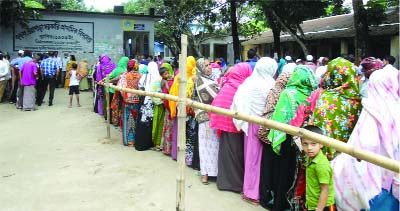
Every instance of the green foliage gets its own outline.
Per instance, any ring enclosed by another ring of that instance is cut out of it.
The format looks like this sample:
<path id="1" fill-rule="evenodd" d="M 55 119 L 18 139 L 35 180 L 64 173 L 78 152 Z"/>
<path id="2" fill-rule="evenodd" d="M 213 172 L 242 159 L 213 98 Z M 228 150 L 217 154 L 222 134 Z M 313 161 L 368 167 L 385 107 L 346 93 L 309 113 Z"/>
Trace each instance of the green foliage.
<path id="1" fill-rule="evenodd" d="M 0 25 L 6 27 L 11 27 L 17 24 L 21 25 L 23 27 L 27 27 L 27 19 L 37 19 L 40 15 L 37 8 L 26 8 L 23 0 L 2 0 L 0 3 Z"/>
<path id="2" fill-rule="evenodd" d="M 121 4 L 124 6 L 125 13 L 132 14 L 144 14 L 148 15 L 149 13 L 150 8 L 154 8 L 155 10 L 155 14 L 160 14 L 162 13 L 163 5 L 163 0 L 130 0 Z"/>
<path id="3" fill-rule="evenodd" d="M 343 0 L 331 0 L 331 1 L 328 6 L 328 7 L 325 8 L 325 15 L 326 17 L 350 13 L 352 9 L 350 4 L 348 5 L 343 5 Z"/>
<path id="4" fill-rule="evenodd" d="M 87 8 L 83 0 L 63 0 L 62 3 L 61 9 L 65 10 L 80 11 L 88 11 L 89 8 Z"/>
<path id="5" fill-rule="evenodd" d="M 41 3 L 31 0 L 26 0 L 24 1 L 24 5 L 26 8 L 39 9 L 45 9 L 45 8 Z"/>

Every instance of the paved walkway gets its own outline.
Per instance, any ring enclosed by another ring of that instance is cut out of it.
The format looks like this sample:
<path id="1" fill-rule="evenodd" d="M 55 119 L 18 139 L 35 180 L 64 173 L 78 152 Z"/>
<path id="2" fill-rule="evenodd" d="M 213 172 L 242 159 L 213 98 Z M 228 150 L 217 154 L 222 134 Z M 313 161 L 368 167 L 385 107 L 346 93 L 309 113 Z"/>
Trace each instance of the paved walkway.
<path id="1" fill-rule="evenodd" d="M 96 211 L 104 210 L 117 211 L 129 210 L 138 211 L 175 211 L 175 195 L 177 163 L 161 153 L 152 151 L 139 152 L 121 145 L 120 132 L 112 127 L 112 141 L 104 143 L 103 139 L 106 134 L 106 126 L 103 119 L 92 112 L 92 93 L 81 93 L 82 107 L 67 108 L 68 104 L 67 90 L 62 89 L 56 89 L 54 103 L 52 107 L 47 106 L 47 96 L 46 103 L 33 112 L 16 110 L 14 106 L 6 103 L 0 104 L 0 211 L 58 211 L 62 210 L 75 211 L 79 210 Z M 257 211 L 266 210 L 259 206 L 255 206 L 242 201 L 239 194 L 219 191 L 213 182 L 207 186 L 202 185 L 196 171 L 187 168 L 186 175 L 186 210 L 191 211 L 204 210 Z"/>

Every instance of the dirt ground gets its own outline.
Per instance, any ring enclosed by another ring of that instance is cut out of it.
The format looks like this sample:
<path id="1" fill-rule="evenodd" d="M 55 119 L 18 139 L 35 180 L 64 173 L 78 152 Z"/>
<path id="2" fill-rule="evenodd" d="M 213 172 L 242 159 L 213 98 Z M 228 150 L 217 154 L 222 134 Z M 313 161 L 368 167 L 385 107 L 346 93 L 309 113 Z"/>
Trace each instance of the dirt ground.
<path id="1" fill-rule="evenodd" d="M 106 135 L 106 125 L 104 119 L 92 112 L 92 93 L 86 92 L 81 94 L 82 107 L 67 108 L 68 98 L 67 91 L 63 89 L 56 89 L 54 103 L 52 107 L 47 106 L 48 95 L 45 99 L 46 103 L 39 107 L 37 111 L 21 111 L 7 103 L 0 104 L 0 211 L 58 211 L 62 210 L 75 211 L 79 210 L 154 211 L 171 211 L 175 210 L 177 163 L 161 153 L 153 151 L 138 152 L 121 144 L 121 134 L 116 128 L 112 127 L 112 141 L 104 143 L 103 139 Z M 191 211 L 203 210 L 258 211 L 266 210 L 261 207 L 249 204 L 241 200 L 240 194 L 219 191 L 214 182 L 206 186 L 201 184 L 197 171 L 186 167 L 186 210 Z"/>

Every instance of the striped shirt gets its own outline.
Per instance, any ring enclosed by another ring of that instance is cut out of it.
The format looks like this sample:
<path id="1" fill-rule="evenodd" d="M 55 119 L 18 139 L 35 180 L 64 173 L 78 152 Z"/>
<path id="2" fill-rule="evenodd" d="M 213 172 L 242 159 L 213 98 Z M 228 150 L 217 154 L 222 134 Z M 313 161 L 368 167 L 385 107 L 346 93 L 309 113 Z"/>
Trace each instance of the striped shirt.
<path id="1" fill-rule="evenodd" d="M 57 69 L 61 68 L 60 67 L 60 65 L 58 64 L 56 59 L 50 57 L 42 61 L 40 67 L 43 71 L 45 77 L 48 76 L 55 76 Z"/>

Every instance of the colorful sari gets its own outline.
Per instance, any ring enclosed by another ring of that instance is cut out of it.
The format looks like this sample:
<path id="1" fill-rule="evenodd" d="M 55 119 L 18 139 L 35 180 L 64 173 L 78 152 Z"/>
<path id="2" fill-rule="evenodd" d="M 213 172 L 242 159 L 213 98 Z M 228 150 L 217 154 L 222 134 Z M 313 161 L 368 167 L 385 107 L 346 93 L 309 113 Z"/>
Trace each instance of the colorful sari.
<path id="1" fill-rule="evenodd" d="M 136 138 L 135 134 L 136 128 L 136 124 L 138 116 L 139 108 L 140 108 L 139 101 L 139 96 L 134 94 L 130 94 L 125 92 L 120 92 L 123 97 L 123 101 L 124 101 L 122 109 L 123 113 L 122 114 L 122 122 L 121 126 L 122 130 L 122 139 L 123 145 L 128 146 L 134 146 Z M 134 70 L 129 72 L 123 73 L 121 76 L 117 86 L 124 88 L 134 89 L 138 89 L 138 85 L 141 75 L 141 74 L 137 72 L 137 65 L 135 65 Z"/>
<path id="2" fill-rule="evenodd" d="M 116 64 L 112 63 L 111 58 L 108 56 L 103 54 L 103 55 L 100 56 L 100 63 L 97 67 L 96 74 L 96 82 L 100 82 L 101 81 L 110 73 L 111 73 L 114 68 L 115 70 Z M 97 85 L 96 95 L 97 103 L 98 108 L 97 109 L 99 115 L 103 115 L 103 99 L 102 101 L 103 95 L 103 86 L 99 85 Z"/>
<path id="3" fill-rule="evenodd" d="M 298 65 L 295 69 L 285 89 L 281 94 L 275 110 L 273 114 L 271 119 L 283 123 L 288 123 L 295 117 L 295 113 L 299 105 L 310 95 L 313 90 L 317 89 L 318 85 L 315 75 L 311 69 L 302 65 Z M 271 129 L 267 138 L 271 141 L 271 145 L 275 153 L 280 154 L 280 146 L 286 139 L 286 133 L 273 129 Z"/>
<path id="4" fill-rule="evenodd" d="M 361 98 L 359 91 L 357 73 L 352 63 L 340 57 L 333 60 L 328 63 L 328 70 L 322 79 L 321 85 L 324 90 L 317 101 L 316 106 L 310 121 L 310 124 L 315 125 L 321 128 L 326 136 L 345 142 L 349 139 L 351 133 L 356 123 L 361 110 Z M 335 157 L 336 153 L 334 149 L 328 147 L 328 158 L 331 159 Z"/>
<path id="5" fill-rule="evenodd" d="M 371 75 L 368 86 L 368 98 L 362 99 L 363 110 L 347 144 L 353 147 L 373 152 L 398 161 L 400 160 L 400 98 L 399 87 L 400 79 L 398 70 L 393 71 L 377 70 Z M 400 183 L 399 174 L 365 161 L 360 161 L 353 157 L 344 153 L 337 156 L 332 162 L 332 166 L 334 170 L 335 190 L 335 198 L 336 204 L 339 210 L 358 210 L 362 209 L 371 210 L 399 210 L 399 187 Z M 390 203 L 392 207 L 382 206 L 377 208 L 379 198 L 382 198 L 388 206 Z"/>
<path id="6" fill-rule="evenodd" d="M 110 88 L 110 93 L 114 93 L 113 97 L 111 100 L 110 106 L 111 110 L 111 123 L 117 127 L 120 123 L 122 112 L 122 102 L 120 93 L 112 88 Z M 122 57 L 119 61 L 117 66 L 107 77 L 111 80 L 120 77 L 120 75 L 124 72 L 126 72 L 129 59 L 128 57 Z"/>

